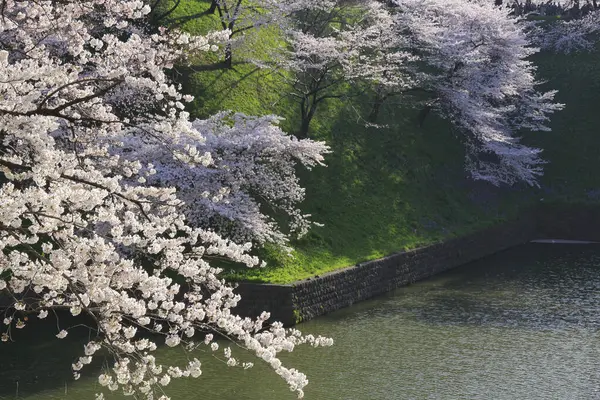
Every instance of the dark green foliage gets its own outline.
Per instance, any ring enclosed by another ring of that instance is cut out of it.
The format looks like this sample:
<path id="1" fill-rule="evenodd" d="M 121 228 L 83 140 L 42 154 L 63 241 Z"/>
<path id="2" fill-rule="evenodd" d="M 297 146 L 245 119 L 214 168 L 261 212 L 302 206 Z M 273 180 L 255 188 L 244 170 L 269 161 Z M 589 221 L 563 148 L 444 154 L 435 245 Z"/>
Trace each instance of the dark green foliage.
<path id="1" fill-rule="evenodd" d="M 566 104 L 566 108 L 552 117 L 552 132 L 544 132 L 526 135 L 525 143 L 545 149 L 542 155 L 549 162 L 545 167 L 545 175 L 542 180 L 544 201 L 579 202 L 600 202 L 600 50 L 593 53 L 587 53 L 563 55 L 546 53 L 537 55 L 533 60 L 539 67 L 540 77 L 546 81 L 546 87 L 559 90 L 556 100 Z"/>

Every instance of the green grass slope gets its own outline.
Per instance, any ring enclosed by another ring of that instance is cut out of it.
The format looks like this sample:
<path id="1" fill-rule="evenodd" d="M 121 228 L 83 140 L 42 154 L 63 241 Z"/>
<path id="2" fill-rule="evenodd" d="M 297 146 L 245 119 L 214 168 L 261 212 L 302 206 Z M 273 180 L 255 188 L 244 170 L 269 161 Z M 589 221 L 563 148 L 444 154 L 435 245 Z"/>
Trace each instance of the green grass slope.
<path id="1" fill-rule="evenodd" d="M 333 153 L 327 157 L 327 167 L 302 174 L 302 181 L 307 190 L 307 199 L 302 208 L 324 227 L 316 227 L 304 238 L 294 243 L 295 252 L 292 258 L 271 249 L 266 250 L 266 258 L 269 264 L 265 269 L 240 270 L 231 275 L 238 279 L 278 283 L 286 283 L 320 274 L 399 251 L 429 244 L 451 237 L 462 235 L 504 219 L 517 210 L 517 204 L 526 202 L 530 194 L 517 190 L 507 191 L 467 180 L 463 170 L 464 150 L 447 123 L 434 117 L 427 120 L 423 129 L 416 126 L 416 110 L 389 106 L 385 113 L 389 128 L 368 129 L 356 122 L 355 110 L 341 107 L 337 110 L 338 114 L 328 128 L 330 134 L 322 136 L 332 147 Z"/>
<path id="2" fill-rule="evenodd" d="M 560 89 L 558 100 L 568 104 L 566 110 L 556 115 L 552 123 L 553 132 L 527 134 L 526 143 L 545 148 L 544 156 L 549 160 L 541 191 L 522 188 L 496 188 L 486 183 L 470 181 L 463 169 L 464 150 L 450 123 L 429 115 L 422 128 L 416 122 L 418 110 L 390 102 L 382 111 L 379 123 L 388 127 L 367 129 L 359 116 L 368 114 L 369 98 L 363 98 L 350 102 L 332 101 L 321 106 L 311 126 L 311 137 L 327 141 L 334 151 L 327 158 L 328 167 L 299 172 L 308 196 L 302 208 L 325 226 L 315 228 L 305 237 L 293 243 L 295 252 L 291 258 L 272 247 L 261 250 L 261 256 L 269 263 L 265 269 L 232 268 L 227 273 L 230 279 L 277 283 L 289 283 L 399 251 L 417 247 L 471 232 L 505 219 L 541 197 L 548 201 L 593 201 L 594 189 L 600 194 L 600 185 L 596 173 L 600 143 L 595 134 L 600 121 L 600 114 L 594 110 L 600 102 L 598 69 L 594 68 L 598 56 L 537 56 L 543 78 L 548 80 L 548 88 Z M 285 96 L 285 79 L 271 71 L 259 70 L 250 64 L 238 64 L 233 70 L 201 72 L 180 77 L 186 91 L 197 96 L 192 114 L 202 117 L 226 108 L 257 115 L 275 114 L 287 117 L 283 127 L 291 133 L 298 127 L 298 106 Z M 262 29 L 249 49 L 238 49 L 237 57 L 267 57 L 270 46 L 282 45 L 276 31 Z M 184 28 L 194 33 L 204 33 L 219 26 L 215 15 L 185 24 Z M 205 10 L 210 2 L 186 0 L 175 15 L 188 15 Z"/>

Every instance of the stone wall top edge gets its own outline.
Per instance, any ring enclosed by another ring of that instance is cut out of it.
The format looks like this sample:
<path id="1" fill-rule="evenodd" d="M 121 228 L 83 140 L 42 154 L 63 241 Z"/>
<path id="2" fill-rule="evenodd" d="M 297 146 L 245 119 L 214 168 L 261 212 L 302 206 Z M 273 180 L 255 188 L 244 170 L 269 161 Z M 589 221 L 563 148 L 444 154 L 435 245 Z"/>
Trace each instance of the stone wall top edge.
<path id="1" fill-rule="evenodd" d="M 237 285 L 250 288 L 253 287 L 264 287 L 277 288 L 288 289 L 293 287 L 293 284 L 282 284 L 266 283 L 262 282 L 244 281 L 236 281 L 232 283 Z"/>
<path id="2" fill-rule="evenodd" d="M 365 268 L 370 268 L 376 265 L 385 266 L 387 262 L 391 261 L 400 260 L 404 258 L 430 253 L 436 251 L 440 251 L 464 242 L 478 240 L 482 240 L 485 236 L 485 232 L 505 229 L 518 223 L 529 216 L 522 217 L 521 215 L 516 218 L 499 224 L 486 227 L 481 230 L 462 236 L 450 238 L 444 241 L 440 241 L 412 249 L 393 253 L 381 258 L 365 261 L 343 268 L 308 278 L 296 281 L 289 285 L 297 287 L 309 286 L 323 280 L 325 278 L 350 273 L 357 270 Z"/>
<path id="3" fill-rule="evenodd" d="M 507 221 L 485 227 L 481 229 L 462 236 L 453 237 L 409 250 L 395 252 L 378 259 L 364 261 L 340 269 L 299 280 L 286 284 L 281 284 L 263 283 L 243 281 L 235 282 L 241 286 L 251 287 L 254 286 L 259 287 L 280 288 L 283 290 L 298 287 L 310 286 L 326 278 L 351 273 L 364 268 L 371 268 L 377 265 L 384 266 L 391 261 L 401 260 L 407 257 L 420 257 L 438 251 L 443 251 L 458 244 L 470 241 L 476 241 L 485 240 L 485 232 L 490 232 L 501 231 L 511 227 L 521 225 L 525 221 L 532 220 L 532 231 L 535 231 L 535 220 L 541 208 L 543 213 L 545 207 L 532 207 L 527 209 Z M 595 208 L 599 210 L 600 206 Z"/>

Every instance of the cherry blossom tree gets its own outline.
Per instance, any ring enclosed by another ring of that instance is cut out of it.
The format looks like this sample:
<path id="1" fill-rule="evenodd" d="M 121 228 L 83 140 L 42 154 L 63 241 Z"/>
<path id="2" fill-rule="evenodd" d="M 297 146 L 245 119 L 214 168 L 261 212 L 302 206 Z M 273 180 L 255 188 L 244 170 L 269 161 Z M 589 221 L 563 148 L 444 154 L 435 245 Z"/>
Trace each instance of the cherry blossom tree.
<path id="1" fill-rule="evenodd" d="M 304 194 L 293 171 L 296 165 L 314 166 L 322 163 L 327 147 L 321 143 L 288 137 L 277 126 L 277 117 L 254 117 L 222 112 L 206 121 L 191 121 L 183 103 L 193 100 L 167 79 L 163 71 L 200 53 L 214 50 L 229 37 L 227 31 L 196 38 L 179 31 L 162 29 L 151 34 L 141 27 L 151 7 L 138 0 L 23 1 L 4 0 L 0 12 L 0 294 L 11 303 L 4 311 L 2 342 L 14 341 L 17 330 L 26 327 L 26 316 L 36 315 L 41 319 L 67 312 L 75 316 L 86 314 L 93 322 L 92 335 L 73 364 L 74 377 L 99 354 L 111 355 L 115 363 L 99 375 L 100 386 L 149 399 L 157 398 L 172 378 L 202 375 L 201 362 L 193 352 L 187 365 L 160 365 L 153 354 L 160 343 L 141 334 L 149 331 L 169 346 L 181 346 L 190 351 L 202 346 L 218 351 L 218 334 L 235 340 L 273 368 L 301 398 L 307 379 L 303 373 L 283 365 L 277 355 L 300 344 L 330 345 L 332 340 L 285 329 L 278 322 L 267 324 L 267 312 L 256 319 L 241 318 L 230 311 L 241 298 L 218 275 L 220 271 L 209 263 L 216 258 L 224 258 L 253 267 L 261 262 L 251 254 L 252 242 L 285 242 L 286 236 L 260 208 L 270 204 L 291 217 L 291 230 L 304 231 L 310 222 L 295 207 Z M 64 340 L 70 331 L 57 316 L 57 337 Z M 231 367 L 240 364 L 226 348 L 222 356 Z"/>
<path id="2" fill-rule="evenodd" d="M 591 11 L 599 8 L 598 0 L 494 0 L 496 5 L 504 5 L 510 7 L 515 15 L 525 15 L 529 13 L 537 13 L 541 15 L 560 15 L 572 17 L 580 17 Z"/>
<path id="3" fill-rule="evenodd" d="M 497 3 L 509 7 L 515 15 L 524 15 L 534 22 L 526 24 L 535 28 L 529 30 L 531 39 L 535 45 L 545 50 L 568 54 L 572 52 L 587 51 L 593 50 L 600 38 L 600 5 L 597 0 L 556 0 L 552 1 L 540 0 L 531 0 L 525 1 L 512 0 Z"/>
<path id="4" fill-rule="evenodd" d="M 593 51 L 600 40 L 600 10 L 596 9 L 580 18 L 575 18 L 567 20 L 560 19 L 544 24 L 538 24 L 537 29 L 532 29 L 531 33 L 534 43 L 544 50 L 567 54 L 572 52 Z"/>
<path id="5" fill-rule="evenodd" d="M 346 99 L 358 96 L 375 83 L 383 87 L 402 84 L 403 77 L 390 72 L 412 57 L 408 53 L 395 51 L 400 39 L 392 39 L 396 33 L 393 29 L 394 22 L 386 8 L 377 2 L 371 1 L 356 4 L 351 2 L 324 0 L 312 3 L 300 1 L 289 1 L 280 7 L 286 10 L 287 24 L 283 26 L 289 46 L 288 50 L 283 53 L 279 66 L 294 73 L 289 82 L 292 90 L 288 93 L 299 103 L 301 124 L 298 136 L 304 137 L 308 136 L 310 124 L 320 103 L 334 99 Z"/>
<path id="6" fill-rule="evenodd" d="M 538 131 L 548 130 L 549 115 L 563 107 L 553 101 L 555 92 L 539 92 L 534 68 L 528 57 L 538 51 L 530 45 L 526 29 L 507 7 L 500 7 L 491 2 L 462 0 L 396 0 L 392 7 L 376 2 L 364 2 L 357 4 L 351 2 L 323 1 L 313 8 L 300 1 L 293 2 L 294 11 L 288 13 L 290 22 L 287 32 L 290 48 L 281 65 L 294 72 L 290 95 L 298 100 L 302 123 L 298 135 L 305 136 L 319 104 L 330 99 L 345 99 L 373 90 L 375 99 L 368 120 L 375 123 L 383 101 L 392 96 L 400 96 L 404 104 L 421 105 L 421 122 L 430 111 L 437 112 L 452 122 L 461 131 L 468 150 L 467 167 L 472 176 L 497 184 L 523 181 L 533 186 L 542 172 L 540 151 L 519 144 L 518 136 L 523 130 Z"/>
<path id="7" fill-rule="evenodd" d="M 425 105 L 425 111 L 434 110 L 454 123 L 462 133 L 467 147 L 467 168 L 475 178 L 489 181 L 495 184 L 523 181 L 531 185 L 536 185 L 536 179 L 542 173 L 540 151 L 519 144 L 518 135 L 522 130 L 539 131 L 548 131 L 549 114 L 561 109 L 563 105 L 553 102 L 555 91 L 541 92 L 536 89 L 538 83 L 535 78 L 535 67 L 527 58 L 538 50 L 531 47 L 524 28 L 510 13 L 510 8 L 495 6 L 492 2 L 456 0 L 396 0 L 396 15 L 399 26 L 409 38 L 422 63 L 426 66 L 416 80 L 420 86 L 433 94 Z"/>
<path id="8" fill-rule="evenodd" d="M 283 65 L 295 73 L 291 95 L 299 100 L 302 124 L 299 135 L 306 135 L 311 121 L 320 102 L 335 98 L 347 98 L 373 88 L 375 101 L 368 120 L 375 122 L 381 105 L 389 97 L 398 95 L 405 104 L 422 104 L 421 120 L 431 111 L 437 112 L 452 122 L 461 131 L 468 150 L 467 166 L 472 176 L 497 184 L 521 181 L 534 185 L 542 172 L 538 149 L 532 149 L 519 144 L 518 135 L 523 130 L 540 131 L 548 130 L 549 115 L 563 107 L 553 101 L 555 92 L 539 92 L 534 68 L 528 57 L 538 51 L 530 45 L 526 29 L 507 7 L 500 7 L 489 1 L 450 0 L 396 0 L 391 8 L 376 2 L 359 3 L 323 1 L 317 9 L 301 8 L 302 2 L 295 3 L 296 11 L 289 14 L 292 21 L 288 33 L 291 48 Z M 424 102 L 411 95 L 418 94 L 427 98 Z"/>
<path id="9" fill-rule="evenodd" d="M 376 2 L 371 2 L 366 5 L 367 10 L 364 14 L 361 29 L 350 30 L 342 34 L 344 40 L 348 43 L 359 43 L 361 46 L 355 46 L 356 50 L 343 59 L 344 72 L 351 80 L 365 82 L 373 89 L 374 95 L 373 105 L 367 119 L 371 124 L 376 122 L 382 105 L 390 97 L 409 94 L 419 89 L 419 82 L 421 73 L 418 64 L 420 56 L 411 45 L 410 37 L 406 34 L 405 27 L 397 23 L 394 16 L 396 10 Z"/>
<path id="10" fill-rule="evenodd" d="M 265 205 L 288 220 L 288 231 L 296 236 L 302 236 L 311 226 L 310 215 L 304 215 L 297 206 L 304 198 L 304 190 L 295 174 L 296 162 L 309 168 L 322 164 L 322 155 L 328 151 L 325 145 L 308 140 L 298 140 L 293 136 L 285 135 L 278 126 L 279 118 L 274 116 L 254 117 L 223 111 L 207 120 L 192 121 L 192 132 L 200 132 L 203 136 L 195 135 L 177 140 L 177 158 L 164 151 L 163 143 L 143 144 L 143 136 L 128 137 L 126 141 L 126 149 L 143 148 L 143 159 L 154 160 L 152 168 L 157 171 L 145 179 L 152 185 L 157 187 L 167 183 L 178 188 L 178 198 L 186 204 L 181 208 L 190 224 L 201 227 L 211 227 L 221 235 L 240 243 L 251 242 L 262 244 L 268 242 L 286 246 L 290 237 L 280 229 L 281 221 L 277 224 L 272 214 L 263 213 L 260 207 Z M 129 159 L 132 153 L 136 160 L 142 158 L 141 154 L 127 152 L 121 157 Z M 200 162 L 200 167 L 189 167 Z"/>

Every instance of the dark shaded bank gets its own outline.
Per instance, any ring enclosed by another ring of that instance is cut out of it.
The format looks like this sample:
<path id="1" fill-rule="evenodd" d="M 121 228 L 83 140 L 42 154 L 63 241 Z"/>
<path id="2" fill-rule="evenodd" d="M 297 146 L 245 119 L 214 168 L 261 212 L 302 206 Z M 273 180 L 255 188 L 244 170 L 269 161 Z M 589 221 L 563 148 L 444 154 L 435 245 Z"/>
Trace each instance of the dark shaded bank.
<path id="1" fill-rule="evenodd" d="M 447 270 L 536 239 L 559 239 L 600 241 L 600 206 L 586 205 L 542 204 L 527 210 L 511 220 L 472 234 L 409 251 L 396 253 L 380 259 L 362 263 L 330 273 L 285 285 L 246 283 L 240 282 L 237 291 L 243 298 L 235 311 L 244 316 L 258 316 L 263 310 L 270 311 L 273 320 L 278 320 L 289 326 L 317 317 L 387 292 L 399 287 L 427 278 Z"/>

